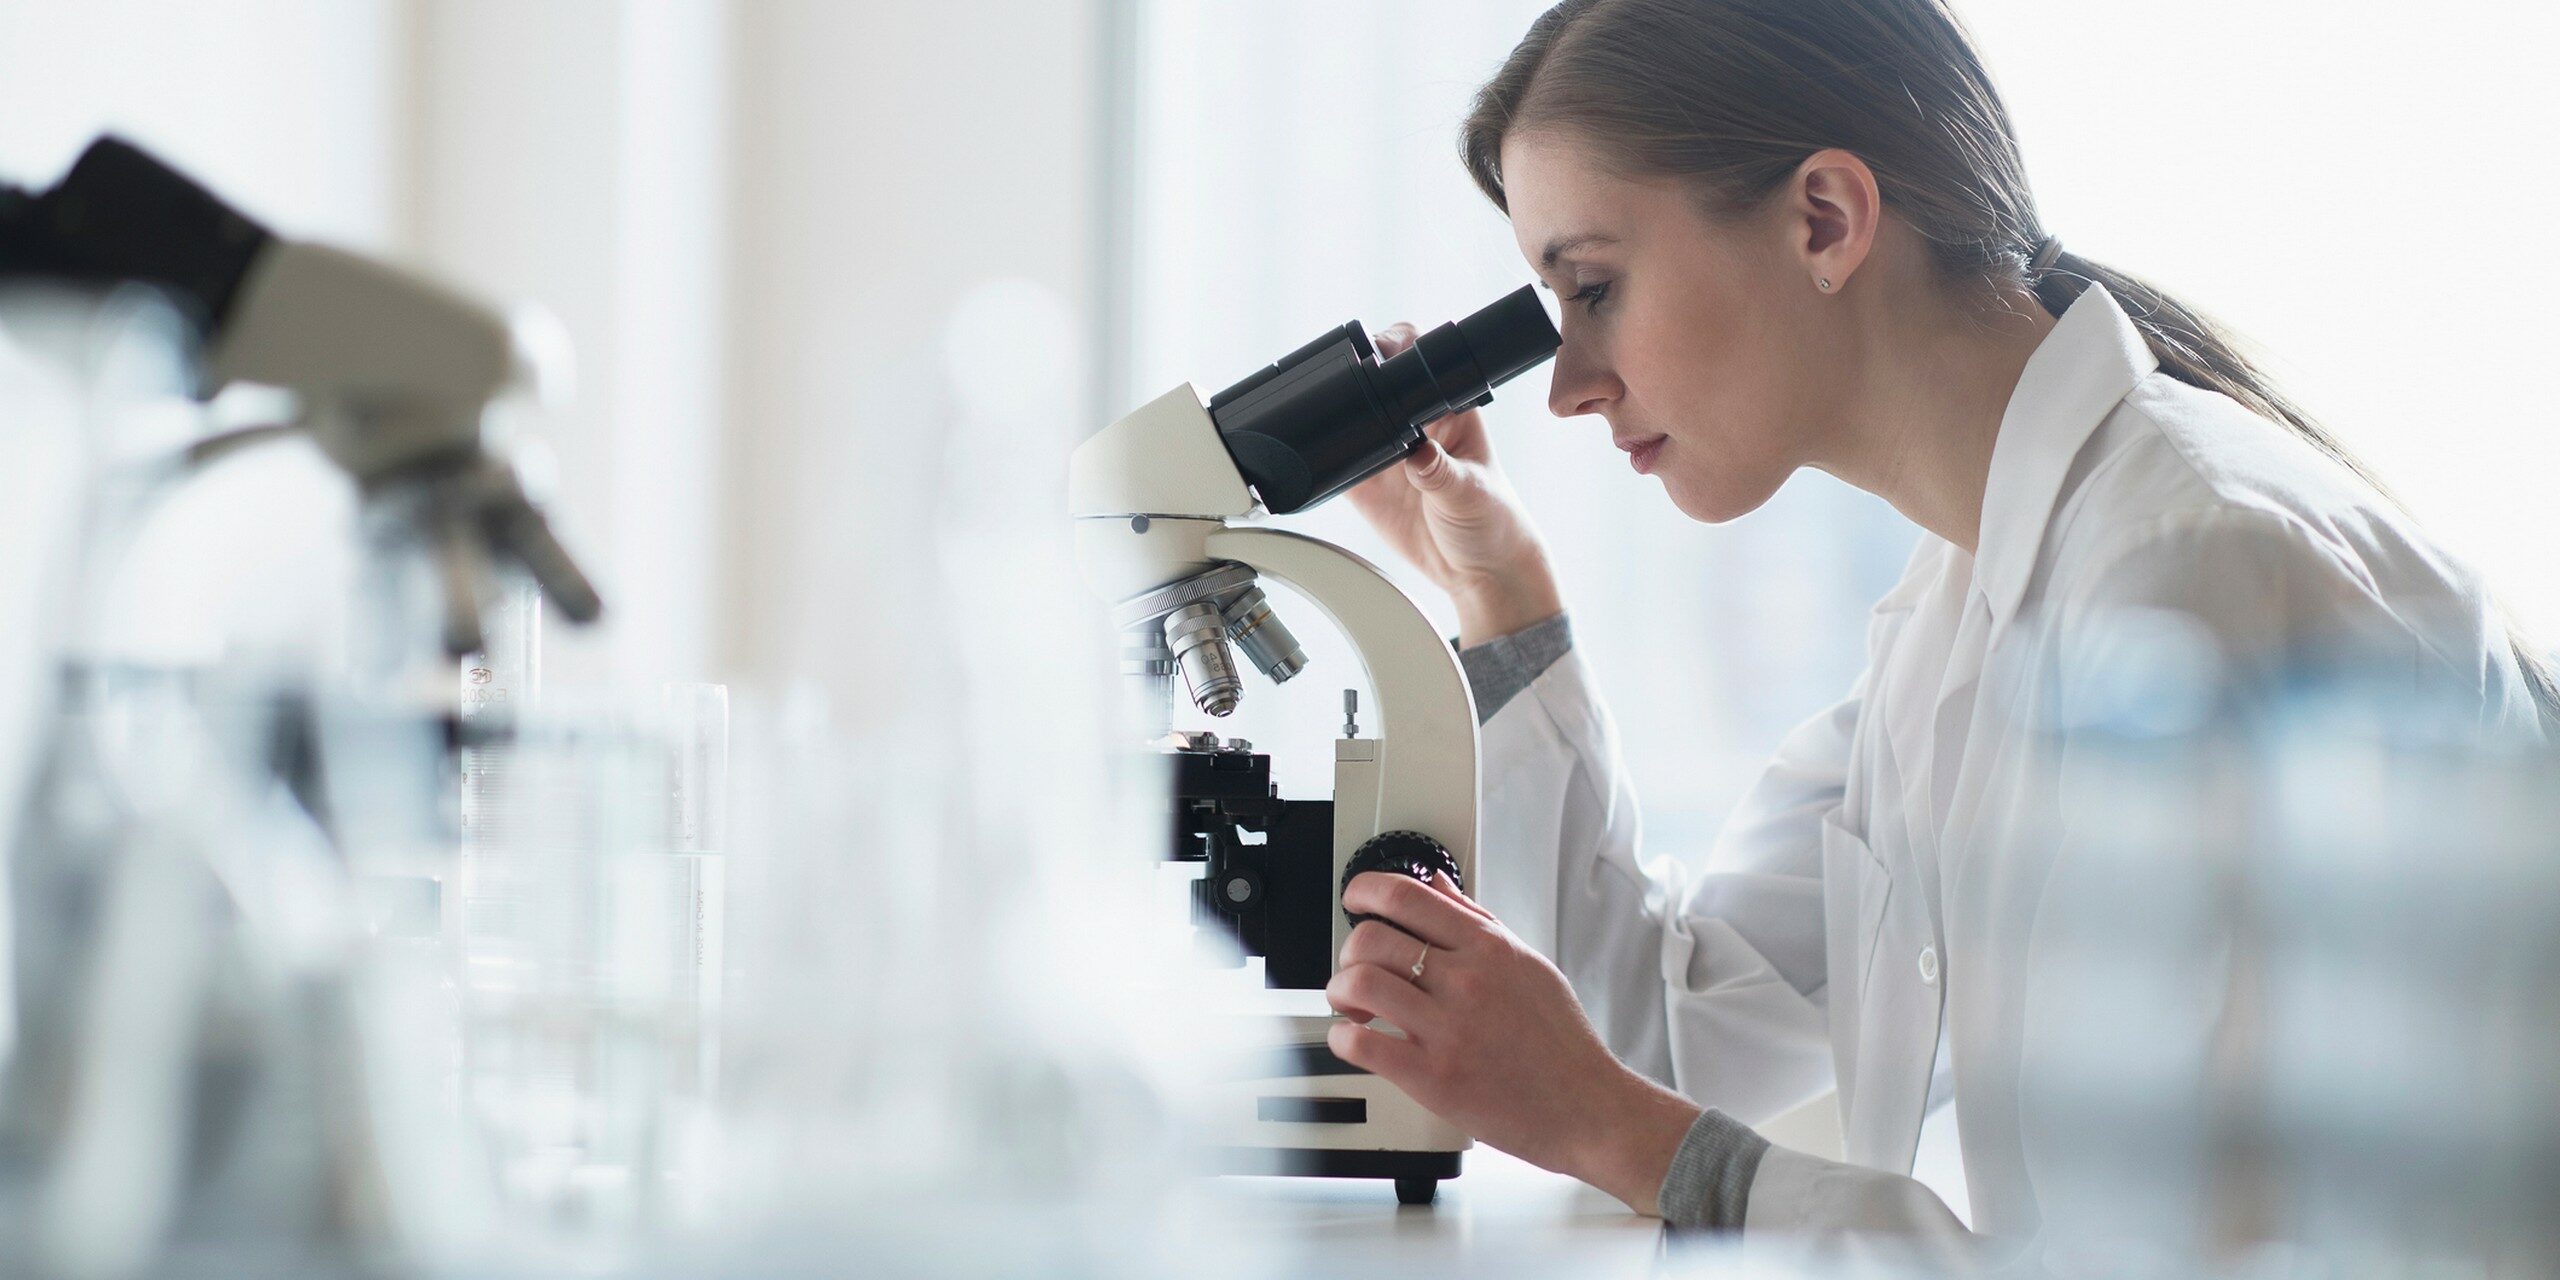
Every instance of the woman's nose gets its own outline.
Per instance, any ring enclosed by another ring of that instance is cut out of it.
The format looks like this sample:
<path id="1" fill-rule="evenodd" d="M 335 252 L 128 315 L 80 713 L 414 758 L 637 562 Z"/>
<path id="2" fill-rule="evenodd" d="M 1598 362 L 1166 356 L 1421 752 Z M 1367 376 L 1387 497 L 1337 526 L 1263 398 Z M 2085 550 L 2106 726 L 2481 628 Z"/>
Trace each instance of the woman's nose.
<path id="1" fill-rule="evenodd" d="M 1549 402 L 1551 412 L 1559 417 L 1572 417 L 1600 413 L 1619 393 L 1618 381 L 1568 338 L 1558 352 L 1553 368 Z"/>

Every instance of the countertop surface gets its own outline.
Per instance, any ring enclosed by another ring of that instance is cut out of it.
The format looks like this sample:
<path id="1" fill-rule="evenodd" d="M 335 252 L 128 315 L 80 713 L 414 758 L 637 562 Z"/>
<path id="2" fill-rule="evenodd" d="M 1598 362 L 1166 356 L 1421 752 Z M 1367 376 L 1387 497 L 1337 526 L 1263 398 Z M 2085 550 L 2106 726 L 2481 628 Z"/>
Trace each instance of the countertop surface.
<path id="1" fill-rule="evenodd" d="M 1431 1206 L 1399 1207 L 1389 1182 L 1357 1179 L 1230 1177 L 1211 1180 L 1206 1196 L 1241 1254 L 1269 1264 L 1272 1274 L 1440 1276 L 1636 1274 L 1650 1269 L 1663 1248 L 1660 1221 L 1636 1215 L 1607 1194 L 1479 1145 L 1467 1153 L 1461 1177 L 1443 1182 Z"/>

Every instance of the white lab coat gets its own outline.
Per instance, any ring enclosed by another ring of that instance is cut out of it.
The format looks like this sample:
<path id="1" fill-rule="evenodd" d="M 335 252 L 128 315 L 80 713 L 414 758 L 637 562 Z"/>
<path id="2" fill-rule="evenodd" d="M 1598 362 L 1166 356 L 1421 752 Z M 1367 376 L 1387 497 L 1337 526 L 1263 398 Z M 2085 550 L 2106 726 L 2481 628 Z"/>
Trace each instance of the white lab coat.
<path id="1" fill-rule="evenodd" d="M 1644 854 L 1612 724 L 1581 658 L 1569 651 L 1483 726 L 1485 902 L 1566 972 L 1610 1045 L 1632 1065 L 1747 1123 L 1762 1122 L 1837 1086 L 1847 1163 L 1770 1149 L 1750 1187 L 1744 1233 L 1885 1230 L 1965 1242 L 1963 1224 L 1909 1173 L 1935 1079 L 1956 1103 L 1974 1231 L 2015 1241 L 2038 1233 L 2037 1123 L 2020 1108 L 2019 1072 L 2041 886 L 2071 845 L 2058 805 L 2057 736 L 2036 730 L 2098 670 L 2117 610 L 2172 609 L 2194 616 L 2239 664 L 2260 661 L 2316 639 L 2404 657 L 2414 680 L 2476 699 L 2484 726 L 2509 729 L 2537 724 L 2505 632 L 2479 581 L 2433 548 L 2389 503 L 2283 428 L 2161 373 L 2117 301 L 2095 286 L 2071 307 L 2030 359 L 2003 419 L 1990 469 L 1977 556 L 1925 534 L 1902 580 L 1872 611 L 1868 666 L 1847 699 L 1794 730 L 1729 822 L 1700 875 Z"/>

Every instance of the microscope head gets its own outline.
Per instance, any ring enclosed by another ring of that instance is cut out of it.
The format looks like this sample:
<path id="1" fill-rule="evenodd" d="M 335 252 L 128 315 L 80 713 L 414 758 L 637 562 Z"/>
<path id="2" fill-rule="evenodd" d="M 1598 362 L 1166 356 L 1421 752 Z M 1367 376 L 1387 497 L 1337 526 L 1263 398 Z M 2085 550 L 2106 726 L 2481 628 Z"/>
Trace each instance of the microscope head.
<path id="1" fill-rule="evenodd" d="M 195 326 L 199 341 L 198 390 L 207 395 L 236 382 L 291 390 L 300 402 L 300 425 L 369 500 L 392 495 L 442 565 L 448 595 L 443 644 L 457 654 L 480 647 L 477 595 L 492 560 L 521 563 L 565 616 L 580 623 L 598 616 L 601 601 L 504 460 L 484 442 L 482 423 L 491 402 L 513 392 L 540 396 L 566 383 L 566 345 L 556 323 L 531 310 L 501 311 L 408 270 L 345 250 L 281 237 L 160 160 L 119 138 L 93 142 L 58 184 L 40 193 L 0 188 L 0 277 L 37 276 L 99 283 L 136 282 L 157 288 Z"/>
<path id="2" fill-rule="evenodd" d="M 1363 325 L 1354 320 L 1216 395 L 1207 406 L 1229 454 L 1268 512 L 1284 515 L 1314 507 L 1407 455 L 1421 444 L 1425 424 L 1490 401 L 1492 389 L 1546 360 L 1560 347 L 1560 337 L 1532 287 L 1525 286 L 1471 315 L 1428 331 L 1407 351 L 1380 363 Z"/>
<path id="3" fill-rule="evenodd" d="M 1242 690 L 1231 642 L 1277 683 L 1302 669 L 1306 658 L 1256 587 L 1253 571 L 1211 554 L 1206 542 L 1229 521 L 1263 510 L 1280 515 L 1313 507 L 1407 456 L 1422 443 L 1429 422 L 1490 401 L 1492 389 L 1552 356 L 1561 339 L 1532 288 L 1524 287 L 1462 320 L 1436 327 L 1398 356 L 1381 362 L 1361 323 L 1349 322 L 1202 403 L 1191 386 L 1177 388 L 1094 435 L 1071 458 L 1069 484 L 1081 566 L 1097 593 L 1116 603 L 1127 669 L 1169 699 L 1172 676 L 1179 671 L 1196 706 L 1214 717 L 1231 713 Z"/>

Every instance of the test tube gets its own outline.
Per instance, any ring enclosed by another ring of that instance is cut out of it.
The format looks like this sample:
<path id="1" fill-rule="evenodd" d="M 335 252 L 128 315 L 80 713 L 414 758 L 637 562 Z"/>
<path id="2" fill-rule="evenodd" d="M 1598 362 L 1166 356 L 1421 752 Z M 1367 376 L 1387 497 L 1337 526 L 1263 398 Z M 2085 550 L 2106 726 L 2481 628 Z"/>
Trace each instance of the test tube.
<path id="1" fill-rule="evenodd" d="M 723 684 L 671 683 L 662 686 L 661 705 L 669 751 L 668 846 L 677 920 L 673 935 L 680 952 L 675 963 L 679 1000 L 688 1002 L 696 1037 L 696 1066 L 703 1089 L 712 1085 L 717 1059 L 716 1030 L 721 1002 L 724 963 L 728 772 L 730 713 L 728 690 Z"/>

